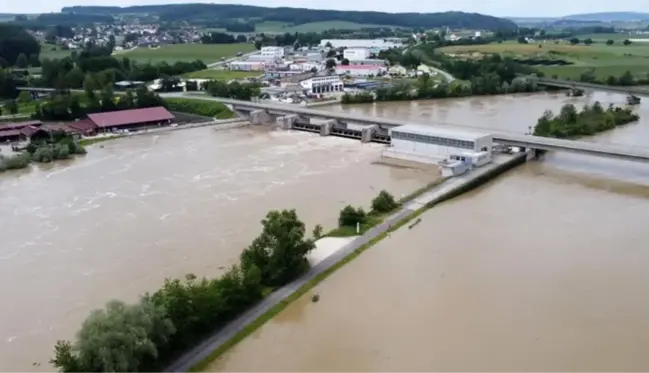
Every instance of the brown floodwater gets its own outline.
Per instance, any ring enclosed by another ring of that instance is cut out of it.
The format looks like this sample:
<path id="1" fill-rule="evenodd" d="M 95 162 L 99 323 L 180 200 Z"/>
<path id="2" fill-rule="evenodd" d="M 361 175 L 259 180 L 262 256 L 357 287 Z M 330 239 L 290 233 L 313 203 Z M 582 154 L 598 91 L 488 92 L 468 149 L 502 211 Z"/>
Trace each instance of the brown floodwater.
<path id="1" fill-rule="evenodd" d="M 307 295 L 294 303 L 250 337 L 238 344 L 208 368 L 216 371 L 649 371 L 649 303 L 646 296 L 649 292 L 649 233 L 646 222 L 649 212 L 649 170 L 644 164 L 565 154 L 547 154 L 544 159 L 520 167 L 474 191 L 427 211 L 415 228 L 399 230 L 332 275 L 313 291 L 320 293 L 319 303 L 311 303 Z M 383 103 L 373 105 L 329 108 L 373 115 L 411 118 L 415 121 L 466 125 L 508 131 L 525 132 L 547 108 L 556 112 L 565 101 L 581 104 L 595 100 L 624 104 L 624 96 L 600 94 L 576 99 L 558 95 L 528 95 L 407 103 Z M 649 146 L 649 105 L 638 107 L 642 120 L 588 140 Z"/>
<path id="2" fill-rule="evenodd" d="M 399 196 L 417 189 L 433 180 L 436 174 L 372 164 L 379 158 L 382 147 L 377 144 L 362 144 L 356 141 L 297 132 L 272 131 L 267 128 L 253 127 L 223 131 L 208 127 L 114 140 L 91 147 L 87 156 L 68 161 L 0 175 L 0 299 L 4 300 L 0 312 L 0 371 L 51 371 L 48 362 L 56 339 L 70 339 L 92 309 L 101 308 L 110 298 L 135 301 L 139 294 L 157 289 L 166 277 L 181 277 L 188 273 L 210 276 L 218 275 L 225 267 L 237 262 L 239 254 L 260 230 L 260 221 L 270 209 L 295 208 L 309 231 L 320 222 L 326 229 L 335 227 L 338 211 L 346 204 L 369 206 L 371 199 L 383 188 Z"/>

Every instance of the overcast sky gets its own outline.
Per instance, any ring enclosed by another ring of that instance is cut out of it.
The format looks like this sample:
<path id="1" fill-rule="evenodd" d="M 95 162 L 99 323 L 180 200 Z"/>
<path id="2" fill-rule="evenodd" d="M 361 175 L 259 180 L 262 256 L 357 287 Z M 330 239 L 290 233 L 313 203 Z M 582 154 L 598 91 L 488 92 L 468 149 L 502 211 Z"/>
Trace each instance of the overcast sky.
<path id="1" fill-rule="evenodd" d="M 460 11 L 475 12 L 498 16 L 541 17 L 552 17 L 578 13 L 583 13 L 617 11 L 628 11 L 649 12 L 649 0 L 626 0 L 604 1 L 580 0 L 546 0 L 542 1 L 522 0 L 515 1 L 509 0 L 362 0 L 351 1 L 347 0 L 253 0 L 225 1 L 178 0 L 174 1 L 136 0 L 30 0 L 23 1 L 2 0 L 0 7 L 0 13 L 33 13 L 56 12 L 65 6 L 80 5 L 107 5 L 116 6 L 145 5 L 167 3 L 208 3 L 256 5 L 272 7 L 281 6 L 300 7 L 320 9 L 353 10 L 369 10 L 389 12 L 423 12 Z"/>

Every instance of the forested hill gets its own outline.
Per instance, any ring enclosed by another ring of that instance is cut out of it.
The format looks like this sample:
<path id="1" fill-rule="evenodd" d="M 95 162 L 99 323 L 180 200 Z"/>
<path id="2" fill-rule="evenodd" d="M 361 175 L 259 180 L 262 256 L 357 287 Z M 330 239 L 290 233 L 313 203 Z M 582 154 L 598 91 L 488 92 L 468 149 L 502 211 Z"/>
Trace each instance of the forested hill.
<path id="1" fill-rule="evenodd" d="M 512 29 L 516 28 L 516 24 L 510 20 L 475 13 L 453 12 L 431 13 L 390 13 L 358 11 L 321 10 L 297 8 L 274 8 L 240 5 L 210 4 L 170 4 L 163 5 L 120 7 L 96 6 L 76 6 L 63 8 L 61 12 L 81 14 L 101 14 L 108 15 L 131 14 L 145 14 L 157 16 L 163 21 L 171 21 L 184 20 L 191 22 L 210 21 L 218 20 L 222 21 L 235 19 L 259 22 L 272 21 L 288 23 L 296 25 L 313 22 L 334 21 L 343 21 L 367 24 L 392 26 L 414 28 L 429 28 L 447 26 L 453 28 L 485 29 L 492 30 Z"/>

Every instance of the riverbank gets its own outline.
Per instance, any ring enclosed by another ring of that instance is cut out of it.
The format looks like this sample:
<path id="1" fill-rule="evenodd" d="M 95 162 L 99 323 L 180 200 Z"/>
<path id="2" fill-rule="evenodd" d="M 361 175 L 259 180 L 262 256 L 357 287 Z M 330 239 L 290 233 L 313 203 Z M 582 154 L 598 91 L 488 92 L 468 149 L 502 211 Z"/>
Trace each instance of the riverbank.
<path id="1" fill-rule="evenodd" d="M 211 337 L 182 356 L 165 370 L 168 371 L 201 371 L 228 349 L 242 340 L 280 312 L 290 303 L 304 294 L 339 268 L 385 237 L 391 232 L 403 226 L 427 209 L 445 200 L 445 197 L 460 194 L 477 186 L 517 165 L 525 162 L 526 153 L 512 156 L 495 155 L 493 163 L 438 185 L 431 190 L 422 193 L 361 236 L 355 238 L 343 247 L 314 266 L 304 276 L 277 290 Z"/>

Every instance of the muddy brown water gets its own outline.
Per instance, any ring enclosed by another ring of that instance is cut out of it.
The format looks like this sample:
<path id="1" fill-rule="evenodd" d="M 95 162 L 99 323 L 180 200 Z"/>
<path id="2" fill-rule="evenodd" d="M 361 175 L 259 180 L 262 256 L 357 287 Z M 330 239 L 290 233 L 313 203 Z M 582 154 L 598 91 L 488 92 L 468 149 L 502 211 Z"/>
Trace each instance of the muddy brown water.
<path id="1" fill-rule="evenodd" d="M 649 216 L 649 168 L 644 164 L 558 153 L 546 155 L 543 160 L 522 166 L 476 190 L 426 212 L 417 227 L 397 231 L 318 285 L 319 303 L 310 303 L 308 295 L 290 305 L 286 310 L 214 362 L 207 370 L 219 371 L 649 371 L 649 303 L 645 294 L 649 293 L 649 232 L 646 221 Z M 595 100 L 624 104 L 624 95 L 598 94 L 577 99 L 556 95 L 528 95 L 405 103 L 383 103 L 374 105 L 327 108 L 333 110 L 487 128 L 525 133 L 546 108 L 557 111 L 564 102 L 581 104 Z M 639 106 L 641 121 L 587 140 L 649 146 L 649 105 Z"/>

